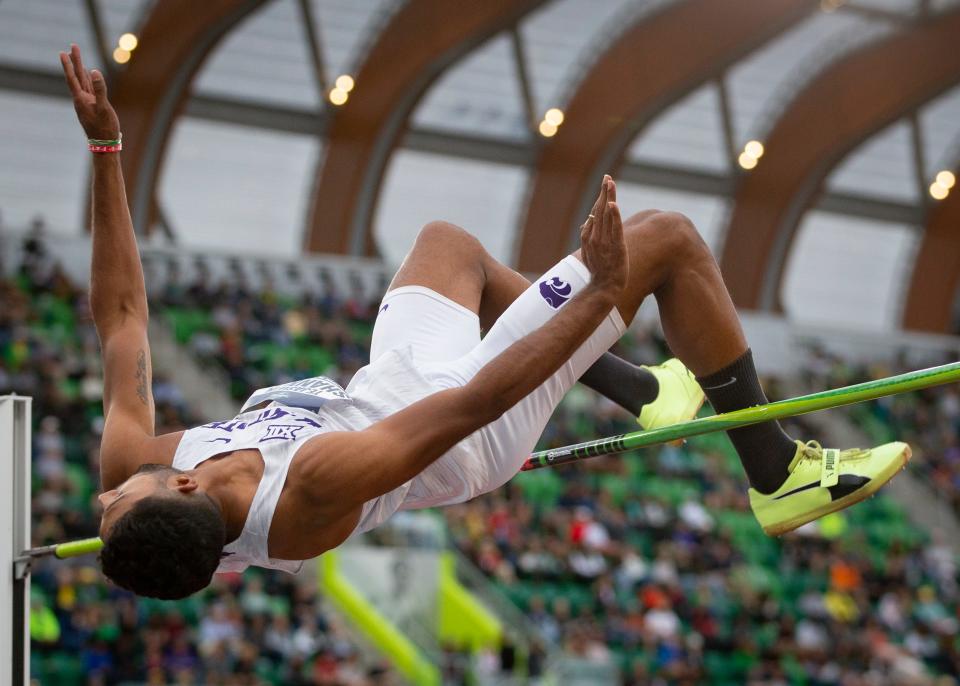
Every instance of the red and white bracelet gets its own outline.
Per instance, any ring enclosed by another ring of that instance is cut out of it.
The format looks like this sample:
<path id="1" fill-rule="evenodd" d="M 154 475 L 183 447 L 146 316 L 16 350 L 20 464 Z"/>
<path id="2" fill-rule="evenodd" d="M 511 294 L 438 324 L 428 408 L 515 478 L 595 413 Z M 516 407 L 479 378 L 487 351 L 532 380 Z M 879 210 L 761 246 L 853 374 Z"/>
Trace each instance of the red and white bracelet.
<path id="1" fill-rule="evenodd" d="M 97 153 L 114 153 L 122 150 L 122 133 L 119 134 L 117 139 L 88 139 L 88 148 L 90 152 Z"/>

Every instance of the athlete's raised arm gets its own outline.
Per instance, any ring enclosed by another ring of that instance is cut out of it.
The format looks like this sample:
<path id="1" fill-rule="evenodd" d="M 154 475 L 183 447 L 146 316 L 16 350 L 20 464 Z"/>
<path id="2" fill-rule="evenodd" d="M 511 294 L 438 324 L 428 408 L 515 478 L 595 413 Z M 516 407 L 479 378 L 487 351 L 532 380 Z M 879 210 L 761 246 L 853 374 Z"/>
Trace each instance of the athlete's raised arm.
<path id="1" fill-rule="evenodd" d="M 465 386 L 435 393 L 360 432 L 332 433 L 319 437 L 304 448 L 313 459 L 302 459 L 293 464 L 298 476 L 289 483 L 298 483 L 313 506 L 335 518 L 340 508 L 349 508 L 394 489 L 419 473 L 461 440 L 501 416 L 556 372 L 607 317 L 626 284 L 627 268 L 626 249 L 613 180 L 606 176 L 600 193 L 582 233 L 582 259 L 592 274 L 592 281 L 541 328 L 519 340 L 486 365 Z"/>
<path id="2" fill-rule="evenodd" d="M 93 152 L 92 217 L 92 252 L 90 306 L 100 340 L 104 367 L 104 409 L 106 421 L 101 449 L 101 476 L 104 489 L 111 489 L 123 481 L 142 464 L 153 460 L 154 407 L 151 389 L 151 360 L 147 337 L 148 309 L 140 258 L 127 204 L 119 155 L 115 152 Z M 121 137 L 118 118 L 108 99 L 104 77 L 99 71 L 85 69 L 77 46 L 72 44 L 70 53 L 60 53 L 60 59 L 78 118 L 89 140 L 114 141 Z"/>

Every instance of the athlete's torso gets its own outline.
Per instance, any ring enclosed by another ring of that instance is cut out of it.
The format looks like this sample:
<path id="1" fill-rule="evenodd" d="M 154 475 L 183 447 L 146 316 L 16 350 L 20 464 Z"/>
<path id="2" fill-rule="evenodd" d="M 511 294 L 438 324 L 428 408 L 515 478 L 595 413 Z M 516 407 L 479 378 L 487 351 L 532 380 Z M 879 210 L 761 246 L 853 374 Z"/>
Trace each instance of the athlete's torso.
<path id="1" fill-rule="evenodd" d="M 444 470 L 442 477 L 426 473 L 354 510 L 339 512 L 333 521 L 307 521 L 295 498 L 288 496 L 287 475 L 298 456 L 306 454 L 308 459 L 323 459 L 322 453 L 302 450 L 309 442 L 331 431 L 359 431 L 437 390 L 414 369 L 408 355 L 393 350 L 356 374 L 346 392 L 329 379 L 318 377 L 258 391 L 245 403 L 243 412 L 230 420 L 214 422 L 186 431 L 181 438 L 172 464 L 176 469 L 193 469 L 215 455 L 227 459 L 256 450 L 263 460 L 263 474 L 251 504 L 241 536 L 226 546 L 220 571 L 240 571 L 250 564 L 296 572 L 302 561 L 339 544 L 353 532 L 372 529 L 400 509 L 423 503 L 428 499 L 464 490 L 456 470 Z"/>
<path id="2" fill-rule="evenodd" d="M 296 482 L 295 472 L 300 462 L 311 458 L 308 450 L 298 450 L 291 460 L 287 479 L 283 485 L 267 531 L 266 553 L 268 559 L 290 561 L 310 559 L 340 545 L 356 529 L 363 507 L 355 507 L 332 518 L 311 505 L 314 499 L 302 497 L 303 493 L 287 486 Z M 243 508 L 243 521 L 237 523 L 234 519 L 234 527 L 239 527 L 239 534 L 234 534 L 228 541 L 233 545 L 247 526 L 247 520 L 266 470 L 266 460 L 259 449 L 240 449 L 219 454 L 196 466 L 201 469 L 216 462 L 230 461 L 231 490 L 235 493 Z M 304 442 L 303 449 L 319 437 L 314 436 Z M 287 569 L 286 564 L 277 566 Z M 225 549 L 230 552 L 231 544 Z"/>
<path id="3" fill-rule="evenodd" d="M 271 527 L 283 494 L 289 470 L 297 453 L 310 439 L 329 431 L 330 421 L 309 410 L 271 403 L 267 406 L 242 412 L 231 420 L 212 422 L 186 431 L 181 438 L 173 462 L 173 468 L 185 470 L 196 469 L 209 459 L 228 460 L 250 459 L 251 455 L 257 455 L 262 461 L 262 475 L 255 489 L 240 536 L 225 546 L 220 571 L 240 571 L 250 564 L 292 571 L 299 569 L 299 563 L 272 556 L 269 545 Z"/>

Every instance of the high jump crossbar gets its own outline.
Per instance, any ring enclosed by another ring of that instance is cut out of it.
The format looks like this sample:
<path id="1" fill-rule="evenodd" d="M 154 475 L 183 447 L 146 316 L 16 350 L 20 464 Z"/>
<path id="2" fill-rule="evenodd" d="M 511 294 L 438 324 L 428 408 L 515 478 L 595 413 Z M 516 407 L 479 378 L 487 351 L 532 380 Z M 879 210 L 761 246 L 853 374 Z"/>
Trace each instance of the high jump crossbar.
<path id="1" fill-rule="evenodd" d="M 618 435 L 533 453 L 523 465 L 522 471 L 528 471 L 605 455 L 617 454 L 635 449 L 683 439 L 711 432 L 728 430 L 762 422 L 780 419 L 922 389 L 960 380 L 960 361 L 848 386 L 692 420 L 661 428 Z"/>
<path id="2" fill-rule="evenodd" d="M 693 420 L 661 428 L 618 435 L 533 453 L 521 469 L 526 471 L 563 464 L 589 458 L 620 453 L 635 449 L 683 439 L 707 433 L 726 430 L 866 401 L 953 382 L 960 381 L 960 361 L 922 370 L 802 396 Z M 48 555 L 64 558 L 98 552 L 103 544 L 98 537 L 24 550 L 15 558 L 21 561 Z"/>

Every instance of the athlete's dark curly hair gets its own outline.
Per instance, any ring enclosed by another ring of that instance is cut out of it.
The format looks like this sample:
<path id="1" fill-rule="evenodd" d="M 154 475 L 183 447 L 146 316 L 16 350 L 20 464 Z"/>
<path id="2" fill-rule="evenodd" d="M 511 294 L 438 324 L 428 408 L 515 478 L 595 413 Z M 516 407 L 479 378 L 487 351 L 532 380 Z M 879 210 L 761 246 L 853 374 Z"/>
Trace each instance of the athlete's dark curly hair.
<path id="1" fill-rule="evenodd" d="M 163 599 L 182 599 L 200 590 L 209 584 L 220 561 L 226 537 L 225 523 L 217 507 L 206 498 L 194 496 L 189 499 L 164 495 L 144 498 L 115 522 L 106 539 L 100 555 L 103 573 L 117 585 L 140 595 Z"/>

